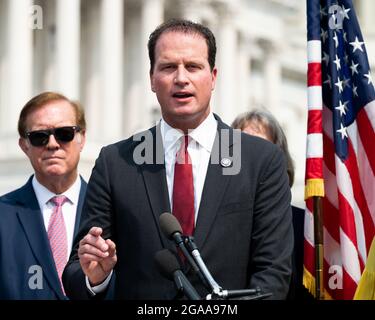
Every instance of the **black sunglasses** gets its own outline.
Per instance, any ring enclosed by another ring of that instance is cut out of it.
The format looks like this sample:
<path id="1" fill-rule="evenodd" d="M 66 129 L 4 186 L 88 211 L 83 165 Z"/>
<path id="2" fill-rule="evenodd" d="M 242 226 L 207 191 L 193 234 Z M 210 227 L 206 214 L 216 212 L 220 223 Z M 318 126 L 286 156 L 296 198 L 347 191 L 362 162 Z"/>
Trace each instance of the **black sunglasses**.
<path id="1" fill-rule="evenodd" d="M 53 129 L 39 130 L 28 132 L 27 131 L 26 135 L 32 145 L 37 147 L 44 146 L 48 144 L 50 135 L 54 135 L 55 139 L 62 143 L 66 143 L 72 141 L 75 135 L 75 132 L 78 132 L 82 129 L 78 126 L 66 126 L 64 127 L 55 128 Z"/>

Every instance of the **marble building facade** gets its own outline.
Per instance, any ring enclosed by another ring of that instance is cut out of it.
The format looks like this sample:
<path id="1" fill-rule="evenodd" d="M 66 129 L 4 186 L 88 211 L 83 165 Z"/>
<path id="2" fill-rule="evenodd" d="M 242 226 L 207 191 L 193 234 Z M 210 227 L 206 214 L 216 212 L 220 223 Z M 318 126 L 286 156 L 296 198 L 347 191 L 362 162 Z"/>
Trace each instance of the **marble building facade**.
<path id="1" fill-rule="evenodd" d="M 305 0 L 0 0 L 0 194 L 21 186 L 32 172 L 29 162 L 18 146 L 17 121 L 22 106 L 33 96 L 45 90 L 58 91 L 71 98 L 79 100 L 85 109 L 88 126 L 86 147 L 82 153 L 80 171 L 84 178 L 88 179 L 101 147 L 129 136 L 156 123 L 161 116 L 156 98 L 150 89 L 148 56 L 146 44 L 151 31 L 164 20 L 175 17 L 185 18 L 204 23 L 212 29 L 217 39 L 217 56 L 218 80 L 212 102 L 213 111 L 219 114 L 229 125 L 239 113 L 258 107 L 268 108 L 283 125 L 296 166 L 296 180 L 293 189 L 293 203 L 303 206 L 303 197 L 307 106 L 306 89 L 306 17 Z M 375 24 L 371 16 L 375 9 L 375 2 L 371 0 L 357 0 L 355 3 L 372 65 L 375 63 Z"/>

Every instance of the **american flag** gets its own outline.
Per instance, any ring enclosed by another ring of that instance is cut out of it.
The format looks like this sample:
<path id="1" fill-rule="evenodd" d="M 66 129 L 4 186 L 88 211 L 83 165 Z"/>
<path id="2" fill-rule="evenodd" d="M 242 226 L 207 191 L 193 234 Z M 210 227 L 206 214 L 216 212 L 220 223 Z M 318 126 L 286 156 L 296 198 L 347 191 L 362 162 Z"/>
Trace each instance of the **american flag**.
<path id="1" fill-rule="evenodd" d="M 314 259 L 314 220 L 312 202 L 312 196 L 322 196 L 324 249 L 324 293 L 326 298 L 339 299 L 352 299 L 361 276 L 375 231 L 375 92 L 364 42 L 351 0 L 307 0 L 308 50 L 308 124 L 305 197 L 306 201 L 304 253 L 304 285 L 313 292 L 315 272 Z"/>

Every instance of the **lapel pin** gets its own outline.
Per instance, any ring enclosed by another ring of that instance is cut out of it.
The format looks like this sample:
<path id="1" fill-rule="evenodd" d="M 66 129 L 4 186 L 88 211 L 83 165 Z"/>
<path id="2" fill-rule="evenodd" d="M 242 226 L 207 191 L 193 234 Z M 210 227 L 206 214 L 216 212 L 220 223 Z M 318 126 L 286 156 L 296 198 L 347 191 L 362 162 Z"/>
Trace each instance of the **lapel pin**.
<path id="1" fill-rule="evenodd" d="M 222 158 L 220 162 L 221 166 L 223 167 L 227 167 L 231 166 L 232 162 L 230 159 L 226 158 Z"/>

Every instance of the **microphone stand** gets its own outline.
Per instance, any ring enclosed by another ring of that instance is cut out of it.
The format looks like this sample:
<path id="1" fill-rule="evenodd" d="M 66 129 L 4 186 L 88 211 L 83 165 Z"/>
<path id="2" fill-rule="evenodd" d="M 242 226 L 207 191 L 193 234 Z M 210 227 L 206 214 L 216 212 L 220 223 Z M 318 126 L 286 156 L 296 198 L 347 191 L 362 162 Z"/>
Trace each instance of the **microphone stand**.
<path id="1" fill-rule="evenodd" d="M 231 290 L 223 290 L 221 286 L 215 281 L 204 262 L 194 241 L 194 238 L 190 236 L 182 236 L 186 247 L 196 263 L 200 270 L 206 281 L 211 287 L 212 293 L 207 295 L 205 300 L 258 300 L 266 298 L 272 296 L 272 293 L 268 293 L 262 294 L 260 288 L 258 287 L 255 289 Z"/>

